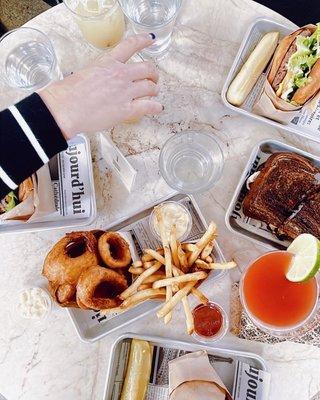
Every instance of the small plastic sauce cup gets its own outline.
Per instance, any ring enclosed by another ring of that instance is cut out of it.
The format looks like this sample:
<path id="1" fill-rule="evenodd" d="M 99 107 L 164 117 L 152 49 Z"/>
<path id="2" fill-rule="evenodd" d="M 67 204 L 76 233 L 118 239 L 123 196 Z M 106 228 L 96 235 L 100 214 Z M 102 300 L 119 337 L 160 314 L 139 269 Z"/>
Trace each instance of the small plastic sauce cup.
<path id="1" fill-rule="evenodd" d="M 198 341 L 204 343 L 209 343 L 217 341 L 223 338 L 228 331 L 229 323 L 228 318 L 226 313 L 220 305 L 216 303 L 212 302 L 208 302 L 208 305 L 200 304 L 194 308 L 192 313 L 194 318 L 195 330 L 192 336 Z"/>

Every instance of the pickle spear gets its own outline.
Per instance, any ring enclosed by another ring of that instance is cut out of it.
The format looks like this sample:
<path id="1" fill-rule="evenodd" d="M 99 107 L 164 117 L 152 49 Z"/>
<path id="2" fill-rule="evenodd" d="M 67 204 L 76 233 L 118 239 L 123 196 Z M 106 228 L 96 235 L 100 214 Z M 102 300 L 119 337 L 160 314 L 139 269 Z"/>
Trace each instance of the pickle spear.
<path id="1" fill-rule="evenodd" d="M 150 377 L 152 360 L 152 348 L 148 342 L 143 340 L 133 339 L 131 345 L 129 359 L 126 372 L 125 380 L 123 386 L 120 400 L 142 400 L 145 398 Z"/>
<path id="2" fill-rule="evenodd" d="M 277 45 L 279 37 L 279 32 L 270 32 L 265 34 L 254 49 L 229 87 L 227 94 L 227 100 L 232 104 L 236 106 L 241 106 L 256 83 L 259 77 L 265 69 L 272 57 Z"/>

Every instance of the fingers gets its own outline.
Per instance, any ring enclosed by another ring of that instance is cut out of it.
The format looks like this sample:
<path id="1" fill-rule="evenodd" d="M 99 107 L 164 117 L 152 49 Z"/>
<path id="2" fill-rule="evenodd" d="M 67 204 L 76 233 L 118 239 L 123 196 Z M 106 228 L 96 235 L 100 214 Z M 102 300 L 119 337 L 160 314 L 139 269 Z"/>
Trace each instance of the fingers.
<path id="1" fill-rule="evenodd" d="M 124 63 L 128 61 L 134 54 L 151 45 L 154 41 L 151 35 L 147 34 L 140 34 L 131 36 L 119 43 L 109 54 L 114 59 Z"/>
<path id="2" fill-rule="evenodd" d="M 139 99 L 135 100 L 133 100 L 131 104 L 132 110 L 132 117 L 135 118 L 139 119 L 146 115 L 155 115 L 159 114 L 163 111 L 163 107 L 160 103 L 153 100 Z"/>
<path id="3" fill-rule="evenodd" d="M 136 99 L 149 96 L 156 96 L 159 92 L 159 87 L 153 82 L 149 80 L 142 80 L 140 81 L 134 82 L 132 88 L 132 99 Z"/>
<path id="4" fill-rule="evenodd" d="M 159 79 L 159 73 L 156 67 L 153 63 L 149 62 L 139 62 L 132 64 L 128 64 L 129 72 L 130 70 L 130 75 L 133 81 L 143 80 L 144 79 L 148 79 L 154 82 L 155 83 L 157 83 Z"/>

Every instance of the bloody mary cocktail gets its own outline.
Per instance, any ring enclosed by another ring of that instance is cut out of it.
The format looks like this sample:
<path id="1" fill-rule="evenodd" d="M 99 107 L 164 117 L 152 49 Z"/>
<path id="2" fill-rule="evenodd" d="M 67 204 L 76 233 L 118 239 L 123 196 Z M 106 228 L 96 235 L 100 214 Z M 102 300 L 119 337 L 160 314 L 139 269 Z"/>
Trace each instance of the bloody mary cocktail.
<path id="1" fill-rule="evenodd" d="M 280 331 L 295 328 L 307 320 L 312 314 L 317 304 L 318 288 L 316 277 L 302 283 L 290 282 L 286 277 L 286 273 L 294 256 L 290 253 L 285 251 L 276 251 L 265 254 L 256 260 L 249 266 L 244 275 L 241 282 L 241 296 L 243 304 L 249 316 L 262 327 L 273 328 Z"/>

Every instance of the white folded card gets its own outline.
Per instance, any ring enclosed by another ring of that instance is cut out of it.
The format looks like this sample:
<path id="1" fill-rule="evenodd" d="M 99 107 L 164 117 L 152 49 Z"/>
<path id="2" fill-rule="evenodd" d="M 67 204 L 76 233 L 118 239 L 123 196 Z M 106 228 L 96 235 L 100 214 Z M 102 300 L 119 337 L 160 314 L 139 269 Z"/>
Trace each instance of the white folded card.
<path id="1" fill-rule="evenodd" d="M 109 168 L 116 173 L 127 189 L 130 192 L 133 188 L 137 172 L 132 166 L 113 142 L 109 135 L 100 133 L 101 153 Z"/>

